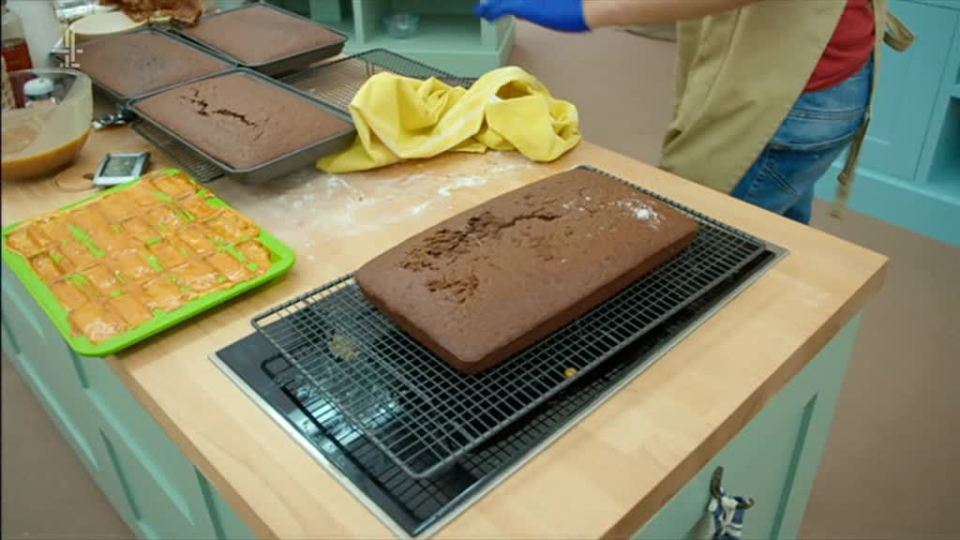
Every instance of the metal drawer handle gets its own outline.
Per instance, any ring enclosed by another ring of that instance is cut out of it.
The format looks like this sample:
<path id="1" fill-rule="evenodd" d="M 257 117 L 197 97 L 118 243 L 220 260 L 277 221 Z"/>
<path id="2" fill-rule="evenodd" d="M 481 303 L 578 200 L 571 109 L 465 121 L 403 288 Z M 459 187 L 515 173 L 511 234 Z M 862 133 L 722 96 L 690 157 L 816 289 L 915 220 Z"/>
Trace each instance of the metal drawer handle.
<path id="1" fill-rule="evenodd" d="M 713 473 L 710 487 L 711 495 L 718 500 L 721 500 L 722 495 L 721 488 L 724 471 L 723 466 L 718 466 Z M 738 508 L 744 510 L 748 509 L 754 506 L 755 502 L 753 498 L 747 498 L 738 503 Z"/>

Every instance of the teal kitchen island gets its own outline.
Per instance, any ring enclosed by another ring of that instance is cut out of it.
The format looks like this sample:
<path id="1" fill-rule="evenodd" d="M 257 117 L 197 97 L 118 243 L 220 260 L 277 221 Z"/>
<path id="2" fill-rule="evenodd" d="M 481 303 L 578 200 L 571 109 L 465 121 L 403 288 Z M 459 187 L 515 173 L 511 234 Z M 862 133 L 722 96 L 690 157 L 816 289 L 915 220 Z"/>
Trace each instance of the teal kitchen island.
<path id="1" fill-rule="evenodd" d="M 586 142 L 556 163 L 538 166 L 511 154 L 453 155 L 340 178 L 306 171 L 258 188 L 220 180 L 210 189 L 296 249 L 299 261 L 286 277 L 107 359 L 74 355 L 7 266 L 3 265 L 2 338 L 3 353 L 27 382 L 120 515 L 143 538 L 342 537 L 377 538 L 395 535 L 382 521 L 209 360 L 209 356 L 252 332 L 251 317 L 345 273 L 415 232 L 493 196 L 582 163 L 601 168 L 782 247 L 789 252 L 749 286 L 633 380 L 435 533 L 439 538 L 608 537 L 674 538 L 690 536 L 708 503 L 710 478 L 718 466 L 725 468 L 724 485 L 732 493 L 755 498 L 756 505 L 746 513 L 746 537 L 794 537 L 799 529 L 856 335 L 858 314 L 883 283 L 885 257 L 768 213 Z M 3 184 L 3 223 L 7 224 L 58 208 L 78 196 L 57 190 L 53 181 Z M 77 163 L 60 176 L 82 175 L 107 151 L 138 151 L 150 146 L 127 128 L 94 133 Z"/>

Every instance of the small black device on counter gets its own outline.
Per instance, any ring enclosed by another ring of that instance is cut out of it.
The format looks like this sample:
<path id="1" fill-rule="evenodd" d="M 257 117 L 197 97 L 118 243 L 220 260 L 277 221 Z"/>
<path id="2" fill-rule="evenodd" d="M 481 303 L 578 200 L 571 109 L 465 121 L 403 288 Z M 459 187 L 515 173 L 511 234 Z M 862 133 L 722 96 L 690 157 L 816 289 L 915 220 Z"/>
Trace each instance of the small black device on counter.
<path id="1" fill-rule="evenodd" d="M 108 153 L 101 162 L 94 176 L 93 182 L 94 186 L 106 187 L 118 185 L 130 182 L 140 177 L 147 168 L 150 156 L 150 152 L 136 152 L 132 153 Z"/>

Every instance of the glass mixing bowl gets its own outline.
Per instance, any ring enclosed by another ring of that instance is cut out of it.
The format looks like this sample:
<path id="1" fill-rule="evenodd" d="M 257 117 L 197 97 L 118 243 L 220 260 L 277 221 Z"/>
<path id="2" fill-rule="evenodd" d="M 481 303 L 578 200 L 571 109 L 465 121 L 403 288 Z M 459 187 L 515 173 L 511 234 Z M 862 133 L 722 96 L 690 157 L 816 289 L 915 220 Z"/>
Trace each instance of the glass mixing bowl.
<path id="1" fill-rule="evenodd" d="M 92 82 L 86 75 L 74 70 L 64 69 L 33 69 L 11 72 L 8 77 L 20 107 L 2 112 L 2 181 L 43 177 L 72 163 L 89 135 L 93 113 Z M 38 102 L 29 107 L 23 107 L 23 87 L 28 81 L 42 77 L 52 81 L 54 102 Z"/>

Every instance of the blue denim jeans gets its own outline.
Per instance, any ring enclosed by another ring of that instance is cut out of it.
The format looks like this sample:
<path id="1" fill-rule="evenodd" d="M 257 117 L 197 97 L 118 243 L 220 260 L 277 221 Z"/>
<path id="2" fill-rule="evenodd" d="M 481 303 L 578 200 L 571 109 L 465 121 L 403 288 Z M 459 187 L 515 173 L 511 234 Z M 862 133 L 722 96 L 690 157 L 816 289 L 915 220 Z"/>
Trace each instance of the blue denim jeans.
<path id="1" fill-rule="evenodd" d="M 765 148 L 731 193 L 733 196 L 800 222 L 808 224 L 811 218 L 815 182 L 827 172 L 833 162 L 851 142 L 865 118 L 872 83 L 873 63 L 872 58 L 860 71 L 840 84 L 823 90 L 803 93 Z"/>

